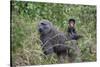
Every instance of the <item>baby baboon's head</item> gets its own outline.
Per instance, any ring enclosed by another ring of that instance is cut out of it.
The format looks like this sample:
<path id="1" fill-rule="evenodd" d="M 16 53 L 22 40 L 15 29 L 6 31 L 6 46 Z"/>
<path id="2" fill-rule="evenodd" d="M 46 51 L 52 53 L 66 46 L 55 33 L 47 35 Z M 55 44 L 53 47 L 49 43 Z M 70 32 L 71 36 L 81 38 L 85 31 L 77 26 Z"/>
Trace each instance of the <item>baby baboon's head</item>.
<path id="1" fill-rule="evenodd" d="M 41 20 L 38 25 L 38 30 L 40 34 L 48 34 L 52 28 L 52 23 L 50 21 L 46 20 Z"/>

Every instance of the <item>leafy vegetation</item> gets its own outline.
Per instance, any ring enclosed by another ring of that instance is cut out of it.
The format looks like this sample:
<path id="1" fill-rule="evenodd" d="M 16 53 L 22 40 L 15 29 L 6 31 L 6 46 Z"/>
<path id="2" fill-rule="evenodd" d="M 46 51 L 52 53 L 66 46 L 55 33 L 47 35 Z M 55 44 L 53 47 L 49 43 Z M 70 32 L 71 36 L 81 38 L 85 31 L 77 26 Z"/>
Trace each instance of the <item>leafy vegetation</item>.
<path id="1" fill-rule="evenodd" d="M 81 57 L 83 62 L 90 61 L 96 61 L 96 6 L 84 5 L 65 4 L 51 3 L 32 2 L 25 1 L 11 1 L 11 40 L 12 64 L 15 65 L 29 65 L 46 64 L 56 64 L 57 62 L 57 58 L 55 54 L 54 54 L 47 56 L 44 55 L 41 49 L 41 45 L 40 47 L 41 42 L 39 38 L 39 35 L 37 30 L 37 26 L 38 22 L 42 19 L 47 19 L 52 22 L 56 27 L 58 29 L 63 32 L 66 32 L 66 29 L 68 25 L 68 21 L 70 18 L 74 18 L 76 21 L 76 26 L 77 32 L 83 36 L 84 37 L 79 40 L 78 41 L 78 46 L 80 47 L 81 51 Z"/>

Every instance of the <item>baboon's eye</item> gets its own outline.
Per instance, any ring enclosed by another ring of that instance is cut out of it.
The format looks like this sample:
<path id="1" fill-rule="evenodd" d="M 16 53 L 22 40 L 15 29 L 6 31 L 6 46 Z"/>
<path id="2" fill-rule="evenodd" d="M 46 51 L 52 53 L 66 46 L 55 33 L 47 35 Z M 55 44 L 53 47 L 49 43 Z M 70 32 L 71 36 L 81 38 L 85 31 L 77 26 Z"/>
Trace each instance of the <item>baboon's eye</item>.
<path id="1" fill-rule="evenodd" d="M 45 23 L 41 23 L 41 25 L 47 25 Z"/>

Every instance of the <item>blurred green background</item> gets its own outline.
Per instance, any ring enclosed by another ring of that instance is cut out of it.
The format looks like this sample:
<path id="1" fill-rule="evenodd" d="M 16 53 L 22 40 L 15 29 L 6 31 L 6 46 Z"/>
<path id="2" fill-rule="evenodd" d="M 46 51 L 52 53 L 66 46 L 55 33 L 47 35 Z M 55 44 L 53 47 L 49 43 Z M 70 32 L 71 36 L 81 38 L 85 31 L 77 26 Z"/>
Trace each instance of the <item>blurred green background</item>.
<path id="1" fill-rule="evenodd" d="M 83 36 L 84 37 L 79 40 L 78 41 L 78 46 L 80 47 L 82 55 L 81 53 L 81 55 L 82 61 L 85 62 L 96 61 L 96 6 L 94 5 L 79 5 L 69 4 L 51 3 L 44 3 L 38 2 L 20 1 L 11 1 L 11 50 L 12 64 L 15 65 L 26 65 L 49 64 L 56 64 L 57 62 L 57 58 L 55 54 L 50 55 L 46 56 L 42 52 L 40 44 L 41 44 L 39 37 L 39 35 L 37 29 L 37 25 L 40 20 L 45 19 L 46 19 L 52 22 L 56 28 L 60 30 L 61 31 L 66 33 L 68 25 L 68 21 L 70 18 L 74 18 L 76 21 L 76 29 L 79 34 Z"/>

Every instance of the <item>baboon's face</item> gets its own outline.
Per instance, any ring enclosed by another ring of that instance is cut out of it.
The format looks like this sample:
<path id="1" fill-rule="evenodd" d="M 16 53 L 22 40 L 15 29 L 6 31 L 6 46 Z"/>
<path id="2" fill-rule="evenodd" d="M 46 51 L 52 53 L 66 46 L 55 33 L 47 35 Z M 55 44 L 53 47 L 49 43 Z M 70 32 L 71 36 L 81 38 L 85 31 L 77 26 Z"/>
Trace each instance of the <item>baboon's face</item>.
<path id="1" fill-rule="evenodd" d="M 38 25 L 38 30 L 40 34 L 45 34 L 49 33 L 52 27 L 52 23 L 46 20 L 42 20 L 44 21 L 40 21 L 40 23 Z"/>
<path id="2" fill-rule="evenodd" d="M 69 24 L 69 26 L 74 28 L 75 24 L 73 21 L 70 21 Z"/>

